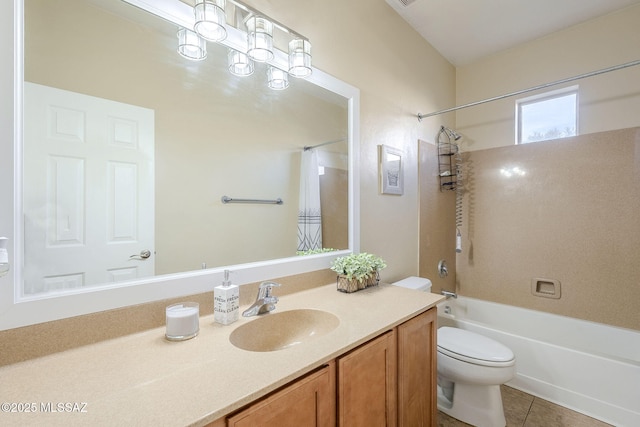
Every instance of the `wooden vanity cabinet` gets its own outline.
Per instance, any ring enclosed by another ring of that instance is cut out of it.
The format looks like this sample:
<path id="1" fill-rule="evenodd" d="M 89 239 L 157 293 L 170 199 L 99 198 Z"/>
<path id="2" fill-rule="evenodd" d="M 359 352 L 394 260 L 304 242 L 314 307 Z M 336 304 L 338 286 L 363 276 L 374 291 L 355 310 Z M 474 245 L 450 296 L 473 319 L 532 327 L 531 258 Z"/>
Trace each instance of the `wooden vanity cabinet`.
<path id="1" fill-rule="evenodd" d="M 332 361 L 326 366 L 297 380 L 281 389 L 234 414 L 211 423 L 207 427 L 310 427 L 315 426 L 336 427 L 437 427 L 437 401 L 436 336 L 437 332 L 436 309 L 432 308 Z"/>
<path id="2" fill-rule="evenodd" d="M 337 418 L 339 427 L 363 426 L 400 427 L 435 427 L 437 423 L 437 369 L 436 365 L 437 337 L 436 309 L 434 308 L 407 321 L 396 328 L 361 346 L 337 360 L 338 379 L 337 384 L 338 414 Z"/>
<path id="3" fill-rule="evenodd" d="M 402 427 L 424 427 L 437 425 L 437 368 L 436 364 L 437 354 L 437 313 L 435 307 L 426 312 L 421 314 L 398 326 L 397 330 L 398 344 L 398 379 L 397 383 L 398 409 L 398 425 Z"/>
<path id="4" fill-rule="evenodd" d="M 338 427 L 355 427 L 396 426 L 396 350 L 395 331 L 389 331 L 337 359 L 337 375 Z"/>
<path id="5" fill-rule="evenodd" d="M 335 366 L 333 362 L 319 370 L 300 379 L 227 419 L 227 427 L 299 427 L 303 426 L 314 427 L 335 427 Z"/>

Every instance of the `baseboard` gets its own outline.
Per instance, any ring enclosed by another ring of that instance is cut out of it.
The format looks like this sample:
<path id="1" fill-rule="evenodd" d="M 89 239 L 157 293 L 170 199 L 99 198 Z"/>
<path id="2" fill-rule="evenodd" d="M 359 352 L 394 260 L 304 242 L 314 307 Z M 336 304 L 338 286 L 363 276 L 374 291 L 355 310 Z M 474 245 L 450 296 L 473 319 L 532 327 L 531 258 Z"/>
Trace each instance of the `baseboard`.
<path id="1" fill-rule="evenodd" d="M 565 389 L 529 376 L 517 374 L 515 378 L 506 384 L 509 386 L 540 398 L 562 406 L 612 425 L 619 427 L 631 427 L 640 426 L 640 413 L 629 410 L 570 390 Z"/>

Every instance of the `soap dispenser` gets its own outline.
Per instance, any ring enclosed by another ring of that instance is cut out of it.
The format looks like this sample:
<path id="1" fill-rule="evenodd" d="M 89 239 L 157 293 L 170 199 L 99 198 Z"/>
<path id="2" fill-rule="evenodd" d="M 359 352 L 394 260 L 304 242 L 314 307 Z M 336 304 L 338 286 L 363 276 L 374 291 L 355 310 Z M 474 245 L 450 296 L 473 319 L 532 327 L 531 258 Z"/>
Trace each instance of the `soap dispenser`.
<path id="1" fill-rule="evenodd" d="M 229 277 L 230 271 L 225 269 L 224 274 L 224 279 L 221 285 L 214 288 L 214 321 L 226 325 L 230 324 L 239 319 L 239 289 L 237 285 L 232 285 Z"/>

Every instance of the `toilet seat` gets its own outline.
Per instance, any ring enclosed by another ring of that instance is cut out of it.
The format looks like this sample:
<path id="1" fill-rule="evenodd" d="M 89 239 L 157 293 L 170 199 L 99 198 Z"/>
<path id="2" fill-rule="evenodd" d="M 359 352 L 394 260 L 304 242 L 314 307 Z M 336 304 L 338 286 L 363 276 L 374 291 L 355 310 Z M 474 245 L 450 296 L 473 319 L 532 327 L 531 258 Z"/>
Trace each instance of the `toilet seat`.
<path id="1" fill-rule="evenodd" d="M 437 347 L 439 352 L 453 358 L 469 363 L 482 366 L 499 367 L 513 366 L 515 363 L 515 357 L 513 353 L 509 348 L 498 342 L 489 338 L 466 330 L 444 326 L 438 329 L 437 336 Z"/>

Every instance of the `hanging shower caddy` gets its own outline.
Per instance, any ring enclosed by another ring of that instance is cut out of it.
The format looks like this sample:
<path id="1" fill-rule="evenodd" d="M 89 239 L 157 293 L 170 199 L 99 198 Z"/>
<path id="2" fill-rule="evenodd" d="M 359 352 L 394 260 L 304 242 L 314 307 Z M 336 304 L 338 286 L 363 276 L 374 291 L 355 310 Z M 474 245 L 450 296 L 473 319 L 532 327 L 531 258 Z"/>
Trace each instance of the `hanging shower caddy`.
<path id="1" fill-rule="evenodd" d="M 456 190 L 461 182 L 460 171 L 461 173 L 462 159 L 459 151 L 459 147 L 456 141 L 462 137 L 455 132 L 443 126 L 442 125 L 438 135 L 437 143 L 438 157 L 438 172 L 440 183 L 440 190 Z"/>
<path id="2" fill-rule="evenodd" d="M 438 170 L 440 182 L 440 191 L 449 190 L 456 190 L 458 179 L 458 163 L 456 159 L 458 158 L 458 148 L 457 144 L 448 142 L 444 143 L 438 142 Z"/>

